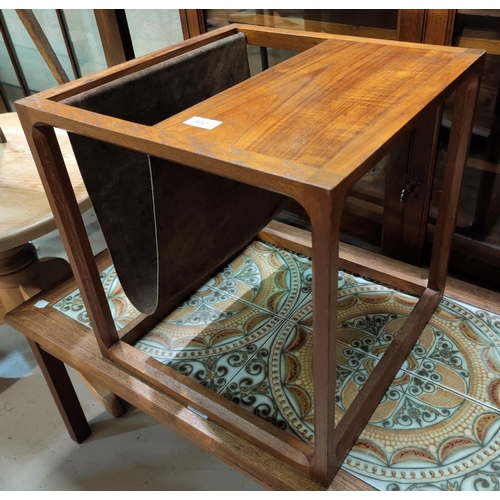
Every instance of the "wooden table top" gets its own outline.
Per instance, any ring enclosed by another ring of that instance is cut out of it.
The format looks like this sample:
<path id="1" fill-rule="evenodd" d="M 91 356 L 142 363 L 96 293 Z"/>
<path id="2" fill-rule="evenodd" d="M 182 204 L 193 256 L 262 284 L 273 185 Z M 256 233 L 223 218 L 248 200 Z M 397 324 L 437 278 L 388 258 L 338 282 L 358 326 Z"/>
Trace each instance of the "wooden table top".
<path id="1" fill-rule="evenodd" d="M 20 101 L 33 123 L 38 121 L 90 137 L 290 196 L 301 203 L 311 187 L 330 191 L 345 192 L 413 128 L 417 120 L 436 110 L 439 104 L 466 79 L 481 71 L 483 51 L 469 49 L 287 30 L 276 30 L 246 25 L 233 25 L 186 41 L 84 78 L 48 90 Z M 123 120 L 60 103 L 66 98 L 146 68 L 205 43 L 238 32 L 244 33 L 249 44 L 303 51 L 290 59 L 153 126 Z M 222 123 L 210 130 L 183 123 L 195 116 Z"/>
<path id="2" fill-rule="evenodd" d="M 211 158 L 227 160 L 229 154 L 245 156 L 250 153 L 278 159 L 301 171 L 294 175 L 311 181 L 324 177 L 327 171 L 333 180 L 339 182 L 376 155 L 379 149 L 409 124 L 416 116 L 445 91 L 477 60 L 481 52 L 466 49 L 409 44 L 380 40 L 344 39 L 325 41 L 314 47 L 156 125 L 160 129 L 178 140 L 183 135 L 182 146 L 188 152 L 202 152 Z M 211 131 L 182 123 L 195 116 L 223 122 Z"/>
<path id="3" fill-rule="evenodd" d="M 7 140 L 7 143 L 0 143 L 0 252 L 16 247 L 56 229 L 56 224 L 36 167 L 16 113 L 0 114 L 0 126 Z M 56 130 L 57 135 L 81 211 L 82 213 L 92 207 L 86 191 L 76 163 L 66 131 Z"/>

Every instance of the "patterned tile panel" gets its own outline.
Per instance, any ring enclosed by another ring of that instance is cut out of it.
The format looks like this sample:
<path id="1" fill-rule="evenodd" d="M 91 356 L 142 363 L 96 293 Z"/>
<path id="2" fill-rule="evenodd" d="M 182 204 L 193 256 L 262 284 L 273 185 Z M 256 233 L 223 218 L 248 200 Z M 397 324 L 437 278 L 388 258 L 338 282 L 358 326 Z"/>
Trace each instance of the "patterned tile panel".
<path id="1" fill-rule="evenodd" d="M 395 393 L 390 396 L 395 404 L 386 411 L 377 410 L 344 463 L 344 469 L 356 475 L 381 490 L 500 490 L 500 414 L 429 382 L 412 377 L 412 381 L 404 393 Z"/>
<path id="2" fill-rule="evenodd" d="M 304 384 L 297 384 L 295 378 L 301 376 L 300 366 L 294 358 L 280 355 L 285 344 L 300 342 L 310 342 L 310 334 L 291 322 L 281 320 L 280 327 L 268 338 L 266 343 L 259 349 L 255 356 L 221 392 L 223 396 L 275 425 L 280 428 L 307 441 L 313 441 L 312 412 L 312 394 L 310 380 Z"/>
<path id="3" fill-rule="evenodd" d="M 103 284 L 104 289 L 116 327 L 118 331 L 140 314 L 128 300 L 122 289 L 113 266 L 109 266 L 100 273 L 100 278 Z M 77 289 L 52 306 L 56 309 L 91 329 L 90 321 L 81 296 L 80 291 Z"/>
<path id="4" fill-rule="evenodd" d="M 206 284 L 210 287 L 221 291 L 241 300 L 251 303 L 255 306 L 269 311 L 283 318 L 291 318 L 296 310 L 311 302 L 312 267 L 310 258 L 260 241 L 254 241 L 232 262 Z"/>
<path id="5" fill-rule="evenodd" d="M 136 342 L 135 347 L 216 392 L 220 392 L 255 355 L 266 340 L 282 327 L 283 319 L 215 290 L 205 287 L 180 306 L 148 333 Z"/>
<path id="6" fill-rule="evenodd" d="M 312 371 L 312 264 L 309 258 L 270 244 L 255 241 L 235 259 L 135 344 L 137 348 L 204 385 L 280 428 L 310 443 L 314 443 L 314 425 Z M 500 490 L 500 318 L 488 312 L 444 298 L 342 467 L 381 490 Z M 417 298 L 339 270 L 336 420 L 341 418 L 416 303 Z M 117 328 L 121 328 L 138 314 L 124 295 L 113 268 L 109 267 L 101 275 Z M 77 290 L 53 307 L 90 327 L 80 295 Z"/>
<path id="7" fill-rule="evenodd" d="M 403 367 L 407 371 L 489 406 L 493 409 L 500 410 L 499 384 L 500 376 L 500 351 L 497 334 L 486 321 L 455 301 L 444 298 L 424 330 Z M 345 288 L 339 292 L 339 338 L 353 347 L 380 358 L 416 303 L 415 298 L 379 285 L 365 285 L 361 287 Z"/>

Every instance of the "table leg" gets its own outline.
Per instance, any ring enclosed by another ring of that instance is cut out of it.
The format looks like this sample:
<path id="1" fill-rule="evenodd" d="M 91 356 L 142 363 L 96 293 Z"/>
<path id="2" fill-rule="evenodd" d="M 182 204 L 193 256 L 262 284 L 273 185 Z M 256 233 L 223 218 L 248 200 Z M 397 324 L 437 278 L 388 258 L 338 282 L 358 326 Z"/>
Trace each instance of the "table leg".
<path id="1" fill-rule="evenodd" d="M 313 371 L 314 393 L 314 425 L 315 433 L 314 458 L 311 467 L 311 477 L 324 486 L 329 486 L 340 466 L 335 456 L 335 410 L 337 301 L 339 257 L 339 242 L 340 222 L 344 197 L 321 191 L 315 195 L 308 210 L 312 224 L 313 303 Z"/>
<path id="2" fill-rule="evenodd" d="M 68 262 L 59 258 L 48 258 L 39 260 L 35 248 L 32 244 L 28 243 L 15 248 L 0 252 L 0 324 L 2 324 L 5 314 L 36 294 L 45 289 L 57 281 L 71 274 L 71 268 Z M 83 375 L 79 374 L 85 384 L 97 400 L 112 416 L 117 417 L 122 416 L 126 409 L 122 400 L 108 390 L 96 383 L 88 381 Z"/>
<path id="3" fill-rule="evenodd" d="M 29 339 L 27 339 L 38 363 L 68 431 L 72 439 L 78 443 L 81 443 L 90 435 L 91 431 L 83 411 L 63 362 L 41 349 L 37 343 Z"/>
<path id="4" fill-rule="evenodd" d="M 443 293 L 447 276 L 450 250 L 456 223 L 457 210 L 463 171 L 467 160 L 475 107 L 480 81 L 480 77 L 475 73 L 457 89 L 451 129 L 443 188 L 440 199 L 434 240 L 429 272 L 429 288 Z"/>

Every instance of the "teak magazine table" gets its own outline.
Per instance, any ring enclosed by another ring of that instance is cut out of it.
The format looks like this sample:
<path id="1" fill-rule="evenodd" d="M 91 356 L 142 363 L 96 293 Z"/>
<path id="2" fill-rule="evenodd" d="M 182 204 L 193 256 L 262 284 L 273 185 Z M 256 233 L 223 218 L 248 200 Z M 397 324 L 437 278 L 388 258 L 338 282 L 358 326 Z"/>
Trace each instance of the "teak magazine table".
<path id="1" fill-rule="evenodd" d="M 80 288 L 96 339 L 50 308 L 34 309 L 32 301 L 10 314 L 7 321 L 30 338 L 33 347 L 53 362 L 64 361 L 268 487 L 302 489 L 328 487 L 440 301 L 447 276 L 448 257 L 484 55 L 474 50 L 255 27 L 232 25 L 19 101 L 16 105 L 68 253 L 76 281 L 46 295 L 51 303 L 75 285 Z M 312 235 L 273 222 L 259 233 L 259 237 L 313 257 L 313 322 L 314 446 L 303 443 L 133 348 L 130 344 L 168 311 L 162 310 L 140 317 L 117 334 L 97 272 L 106 256 L 95 262 L 54 134 L 53 126 L 287 196 L 299 202 L 311 217 Z M 429 117 L 456 90 L 456 95 L 446 171 L 428 280 L 408 267 L 339 243 L 339 228 L 343 205 L 349 188 L 422 120 Z M 226 37 L 243 32 L 247 44 L 295 50 L 302 53 L 150 127 L 63 104 L 63 100 Z M 374 279 L 422 297 L 342 419 L 335 425 L 335 375 L 337 276 L 339 267 Z M 222 122 L 213 128 L 204 128 L 184 123 L 194 117 L 203 125 Z M 65 418 L 74 431 L 82 417 L 69 418 Z M 206 420 L 186 409 L 188 405 L 208 416 Z M 45 367 L 50 382 L 50 367 Z"/>

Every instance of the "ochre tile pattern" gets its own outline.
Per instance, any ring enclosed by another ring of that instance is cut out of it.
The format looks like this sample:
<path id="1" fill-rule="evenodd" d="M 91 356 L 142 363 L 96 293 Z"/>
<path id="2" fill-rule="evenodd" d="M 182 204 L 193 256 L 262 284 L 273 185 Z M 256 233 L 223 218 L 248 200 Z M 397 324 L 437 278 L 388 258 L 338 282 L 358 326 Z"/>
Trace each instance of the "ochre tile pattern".
<path id="1" fill-rule="evenodd" d="M 235 259 L 135 344 L 137 348 L 277 426 L 309 443 L 314 443 L 312 364 L 312 264 L 309 258 L 270 244 L 254 241 Z M 500 490 L 500 318 L 491 313 L 444 298 L 345 462 L 344 468 L 381 490 Z M 339 270 L 339 288 L 336 419 L 341 418 L 416 302 L 417 298 Z M 117 327 L 121 328 L 138 314 L 122 292 L 115 270 L 111 267 L 100 273 Z M 85 324 L 90 325 L 79 292 L 75 291 L 53 307 Z"/>

